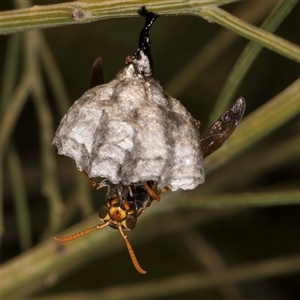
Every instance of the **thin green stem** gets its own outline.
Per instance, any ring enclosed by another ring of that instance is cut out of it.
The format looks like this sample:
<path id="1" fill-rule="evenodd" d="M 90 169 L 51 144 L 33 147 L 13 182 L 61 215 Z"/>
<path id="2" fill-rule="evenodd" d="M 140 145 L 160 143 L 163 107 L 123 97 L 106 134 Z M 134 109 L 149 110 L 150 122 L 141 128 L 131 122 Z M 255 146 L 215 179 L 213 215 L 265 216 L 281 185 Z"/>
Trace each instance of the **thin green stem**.
<path id="1" fill-rule="evenodd" d="M 72 24 L 77 24 L 112 18 L 136 17 L 138 8 L 144 5 L 150 10 L 154 11 L 162 15 L 181 15 L 185 14 L 196 15 L 195 9 L 205 6 L 212 5 L 220 5 L 235 2 L 238 0 L 193 0 L 189 1 L 175 0 L 171 1 L 165 0 L 153 0 L 139 1 L 135 0 L 119 1 L 109 0 L 111 1 L 91 0 L 84 0 L 82 1 L 67 2 L 59 4 L 41 6 L 37 5 L 30 8 L 26 8 L 15 10 L 1 12 L 0 17 L 1 21 L 0 26 L 0 34 L 8 34 L 25 30 L 46 28 Z"/>
<path id="2" fill-rule="evenodd" d="M 252 281 L 275 277 L 281 275 L 296 273 L 300 271 L 300 254 L 296 254 L 285 257 L 281 257 L 250 263 L 240 265 L 213 272 L 203 272 L 187 273 L 176 276 L 154 280 L 147 282 L 135 284 L 129 284 L 114 286 L 98 291 L 61 294 L 48 297 L 38 298 L 43 300 L 50 299 L 111 299 L 149 299 L 169 297 L 177 295 L 181 293 L 207 289 L 215 287 L 220 287 L 232 283 L 239 283 Z"/>
<path id="3" fill-rule="evenodd" d="M 1 93 L 0 97 L 1 101 L 1 116 L 5 109 L 13 92 L 14 88 L 16 84 L 18 72 L 18 65 L 20 50 L 21 38 L 21 34 L 15 34 L 9 38 L 5 58 L 2 62 L 4 63 L 4 68 L 2 82 L 1 86 L 2 86 L 0 93 Z"/>
<path id="4" fill-rule="evenodd" d="M 40 48 L 39 54 L 41 59 L 42 66 L 44 67 L 45 73 L 48 78 L 50 87 L 52 92 L 54 96 L 54 100 L 56 101 L 56 105 L 58 108 L 60 115 L 62 116 L 66 113 L 69 108 L 71 104 L 68 94 L 65 87 L 63 83 L 64 82 L 61 73 L 53 56 L 49 48 L 42 32 L 36 32 L 37 37 Z"/>
<path id="5" fill-rule="evenodd" d="M 1 130 L 0 141 L 0 153 L 1 157 L 4 155 L 8 142 L 22 110 L 28 97 L 30 90 L 30 80 L 26 74 L 24 74 L 21 79 L 19 83 L 11 97 L 6 107 L 6 109 L 1 120 L 0 126 Z"/>
<path id="6" fill-rule="evenodd" d="M 70 192 L 65 201 L 66 210 L 65 210 L 61 224 L 62 227 L 66 227 L 70 222 L 70 221 L 78 211 L 78 208 L 83 217 L 87 217 L 94 213 L 94 210 L 92 202 L 92 197 L 91 193 L 92 191 L 91 186 L 88 181 L 86 177 L 82 173 L 75 171 L 74 177 L 74 181 L 75 185 Z"/>
<path id="7" fill-rule="evenodd" d="M 287 191 L 280 191 L 264 193 L 256 193 L 234 194 L 210 195 L 200 195 L 193 192 L 187 193 L 182 193 L 180 199 L 169 204 L 177 208 L 185 208 L 189 209 L 200 208 L 215 208 L 234 207 L 234 208 L 267 206 L 286 205 L 300 205 L 300 190 L 289 190 Z"/>
<path id="8" fill-rule="evenodd" d="M 192 257 L 202 270 L 203 265 L 207 271 L 211 273 L 220 271 L 219 270 L 228 268 L 226 261 L 223 258 L 220 252 L 199 232 L 193 228 L 189 228 L 180 233 L 180 238 L 184 243 L 190 253 L 189 257 Z M 241 290 L 238 285 L 230 283 L 220 287 L 220 291 L 222 294 L 224 299 L 243 299 Z"/>
<path id="9" fill-rule="evenodd" d="M 45 97 L 44 86 L 42 81 L 37 59 L 38 39 L 35 32 L 28 32 L 25 37 L 26 55 L 26 68 L 29 75 L 30 73 L 31 80 L 33 100 L 38 118 L 40 131 L 40 137 L 42 161 L 43 173 L 43 185 L 42 190 L 48 201 L 50 209 L 48 226 L 43 237 L 54 234 L 60 227 L 61 218 L 64 207 L 57 177 L 56 163 L 54 149 L 51 145 L 54 132 L 53 131 L 53 122 L 51 112 Z"/>
<path id="10" fill-rule="evenodd" d="M 18 229 L 19 233 L 19 237 L 21 248 L 24 251 L 30 248 L 32 243 L 31 238 L 30 213 L 29 214 L 28 202 L 25 184 L 23 176 L 23 170 L 19 156 L 14 146 L 10 146 L 9 151 L 7 155 L 8 167 L 9 172 L 12 191 L 14 198 Z"/>
<path id="11" fill-rule="evenodd" d="M 91 215 L 94 211 L 92 203 L 91 190 L 91 186 L 86 177 L 82 174 L 78 172 L 77 171 L 75 176 L 76 180 L 76 185 L 75 189 L 76 197 L 76 201 L 84 217 Z"/>
<path id="12" fill-rule="evenodd" d="M 258 43 L 263 46 L 279 54 L 297 62 L 300 63 L 300 47 L 286 40 L 271 33 L 265 31 L 239 19 L 232 15 L 217 7 L 213 6 L 199 8 L 199 16 L 203 17 L 209 21 L 218 23 L 218 24 L 227 28 L 253 41 Z"/>
<path id="13" fill-rule="evenodd" d="M 1 176 L 0 181 L 1 185 L 0 198 L 0 235 L 2 235 L 4 231 L 3 210 L 3 172 L 3 160 L 6 147 L 19 115 L 25 102 L 28 91 L 28 83 L 23 75 L 20 85 L 14 90 L 16 83 L 18 71 L 18 62 L 21 39 L 21 34 L 16 34 L 9 39 L 6 52 L 6 58 L 4 61 L 4 69 L 1 86 L 0 97 L 0 172 Z"/>
<path id="14" fill-rule="evenodd" d="M 232 100 L 234 95 L 248 72 L 253 63 L 263 48 L 261 45 L 255 42 L 251 41 L 247 45 L 237 61 L 226 81 L 218 99 L 215 104 L 214 108 L 210 115 L 210 119 L 209 124 L 213 123 L 222 113 L 229 105 Z M 289 1 L 279 1 L 271 13 L 262 24 L 261 29 L 265 30 L 269 32 L 274 32 L 287 16 L 290 12 L 297 2 Z"/>
<path id="15" fill-rule="evenodd" d="M 240 37 L 234 33 L 224 28 L 219 31 L 220 32 L 201 48 L 197 54 L 183 67 L 179 70 L 177 74 L 174 74 L 168 83 L 165 87 L 169 94 L 177 98 L 187 87 L 191 83 L 215 61 Z M 241 19 L 253 24 L 260 23 L 270 11 L 274 4 L 271 2 L 249 2 L 247 3 L 242 3 L 233 13 Z M 203 33 L 199 32 L 199 41 Z"/>

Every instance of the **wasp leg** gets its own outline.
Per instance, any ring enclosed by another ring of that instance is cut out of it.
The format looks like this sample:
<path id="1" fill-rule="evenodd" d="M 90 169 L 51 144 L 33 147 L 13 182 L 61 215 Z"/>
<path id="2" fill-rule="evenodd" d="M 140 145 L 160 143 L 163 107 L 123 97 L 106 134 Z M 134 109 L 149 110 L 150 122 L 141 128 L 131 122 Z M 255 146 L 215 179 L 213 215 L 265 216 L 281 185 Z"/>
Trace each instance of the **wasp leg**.
<path id="1" fill-rule="evenodd" d="M 86 171 L 81 171 L 82 175 L 83 174 L 89 179 L 92 186 L 93 187 L 97 190 L 101 189 L 103 187 L 111 185 L 109 184 L 111 183 L 107 180 L 104 180 L 99 183 L 94 180 L 94 179 L 89 177 Z"/>
<path id="2" fill-rule="evenodd" d="M 128 186 L 128 190 L 130 197 L 134 198 L 133 197 L 133 193 L 132 188 L 131 186 Z"/>
<path id="3" fill-rule="evenodd" d="M 157 201 L 160 201 L 160 196 L 151 188 L 149 186 L 145 180 L 143 183 L 142 181 L 142 184 L 145 188 L 149 196 L 153 199 Z"/>
<path id="4" fill-rule="evenodd" d="M 163 192 L 169 191 L 169 188 L 168 187 L 165 187 L 160 191 Z"/>

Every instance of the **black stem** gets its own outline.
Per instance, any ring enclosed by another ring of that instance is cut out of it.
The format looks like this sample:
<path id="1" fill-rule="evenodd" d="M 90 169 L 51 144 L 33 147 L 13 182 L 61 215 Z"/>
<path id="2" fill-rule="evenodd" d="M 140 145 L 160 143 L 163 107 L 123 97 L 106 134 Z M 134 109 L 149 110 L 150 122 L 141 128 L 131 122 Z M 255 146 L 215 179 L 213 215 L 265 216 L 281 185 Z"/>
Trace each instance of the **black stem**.
<path id="1" fill-rule="evenodd" d="M 148 57 L 150 64 L 151 70 L 153 67 L 153 62 L 151 54 L 151 44 L 149 34 L 149 30 L 154 22 L 158 16 L 158 15 L 152 12 L 148 12 L 144 5 L 142 8 L 138 10 L 138 14 L 143 17 L 145 18 L 145 24 L 140 34 L 138 48 L 135 54 L 135 56 L 138 60 L 141 51 Z"/>

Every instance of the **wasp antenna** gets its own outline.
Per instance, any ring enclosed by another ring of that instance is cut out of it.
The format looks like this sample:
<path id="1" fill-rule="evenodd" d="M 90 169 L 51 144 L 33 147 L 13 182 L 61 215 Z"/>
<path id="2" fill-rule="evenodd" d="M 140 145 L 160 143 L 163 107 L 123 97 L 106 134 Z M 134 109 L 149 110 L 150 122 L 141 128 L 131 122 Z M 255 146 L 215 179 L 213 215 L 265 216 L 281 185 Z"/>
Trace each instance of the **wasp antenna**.
<path id="1" fill-rule="evenodd" d="M 69 236 L 60 238 L 58 237 L 54 237 L 55 240 L 60 243 L 65 243 L 71 241 L 72 241 L 90 233 L 90 232 L 106 227 L 110 222 L 108 221 L 102 224 L 99 224 L 93 227 L 80 232 L 74 234 Z"/>
<path id="2" fill-rule="evenodd" d="M 138 272 L 142 274 L 146 274 L 147 272 L 141 268 L 141 266 L 139 264 L 135 254 L 131 246 L 131 245 L 128 240 L 127 235 L 126 236 L 122 228 L 122 227 L 121 223 L 120 225 L 119 223 L 118 228 L 121 234 L 125 241 L 130 257 L 135 268 Z"/>

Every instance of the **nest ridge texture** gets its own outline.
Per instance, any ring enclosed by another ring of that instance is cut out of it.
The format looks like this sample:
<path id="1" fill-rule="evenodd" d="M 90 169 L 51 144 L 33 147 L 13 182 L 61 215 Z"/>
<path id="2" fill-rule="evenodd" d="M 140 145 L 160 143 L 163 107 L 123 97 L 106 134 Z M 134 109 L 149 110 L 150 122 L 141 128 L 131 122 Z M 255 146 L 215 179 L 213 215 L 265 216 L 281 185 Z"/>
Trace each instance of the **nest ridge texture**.
<path id="1" fill-rule="evenodd" d="M 166 94 L 162 87 L 152 76 L 147 77 L 137 71 L 134 64 L 129 64 L 117 74 L 116 78 L 109 83 L 97 86 L 84 93 L 72 106 L 63 118 L 53 140 L 53 144 L 58 148 L 58 153 L 68 156 L 75 160 L 78 170 L 86 172 L 90 178 L 100 177 L 109 179 L 113 184 L 121 183 L 127 185 L 141 181 L 150 180 L 157 181 L 159 188 L 167 187 L 171 190 L 184 189 L 193 189 L 198 185 L 204 182 L 205 176 L 203 166 L 203 159 L 200 144 L 199 131 L 192 116 L 179 101 Z"/>

